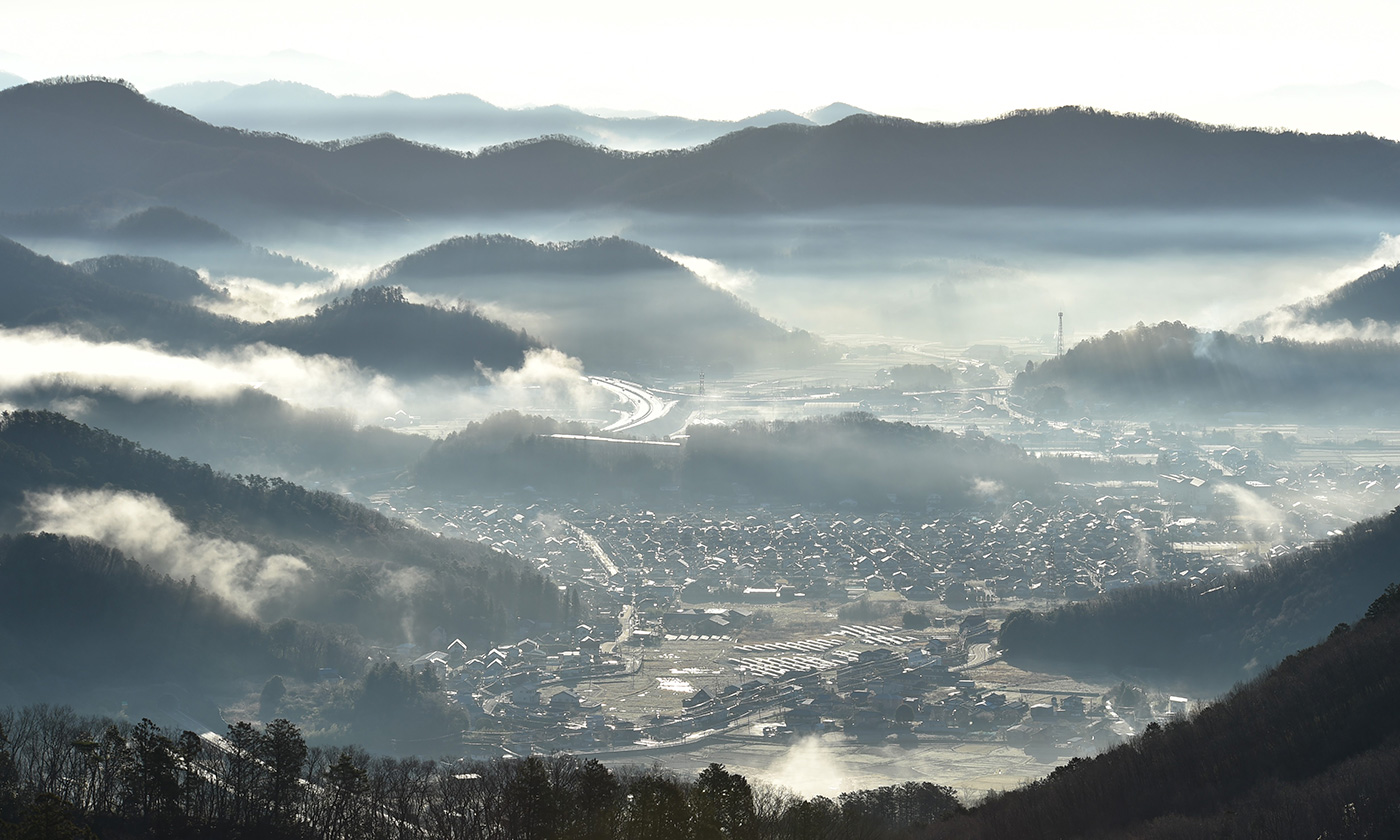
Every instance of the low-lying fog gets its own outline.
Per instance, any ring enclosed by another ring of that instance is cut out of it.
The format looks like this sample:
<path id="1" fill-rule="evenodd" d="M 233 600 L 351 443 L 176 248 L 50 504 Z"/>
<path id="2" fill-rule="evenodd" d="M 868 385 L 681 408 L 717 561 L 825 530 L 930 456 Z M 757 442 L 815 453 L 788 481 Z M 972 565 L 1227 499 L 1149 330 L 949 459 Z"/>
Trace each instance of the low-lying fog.
<path id="1" fill-rule="evenodd" d="M 1044 340 L 1052 350 L 1058 311 L 1066 312 L 1067 341 L 1127 327 L 1139 321 L 1179 320 L 1205 328 L 1230 328 L 1270 310 L 1328 290 L 1400 256 L 1400 248 L 1388 235 L 1400 230 L 1400 213 L 1346 209 L 1324 212 L 1118 212 L 1053 209 L 973 209 L 889 208 L 796 216 L 686 216 L 627 212 L 419 221 L 410 229 L 273 229 L 245 234 L 256 243 L 330 267 L 347 277 L 451 236 L 474 233 L 504 233 L 544 242 L 617 235 L 657 248 L 740 297 L 777 322 L 826 335 L 870 334 L 953 343 L 1003 339 Z"/>

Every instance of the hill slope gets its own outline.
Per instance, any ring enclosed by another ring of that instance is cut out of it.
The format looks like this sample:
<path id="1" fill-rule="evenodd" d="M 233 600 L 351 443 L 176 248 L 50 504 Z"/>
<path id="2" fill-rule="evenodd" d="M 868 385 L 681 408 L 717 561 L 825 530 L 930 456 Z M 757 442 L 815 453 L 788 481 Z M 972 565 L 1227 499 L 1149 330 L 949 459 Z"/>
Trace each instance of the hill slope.
<path id="1" fill-rule="evenodd" d="M 1202 413 L 1213 416 L 1232 411 L 1272 410 L 1290 416 L 1368 413 L 1394 405 L 1400 390 L 1400 346 L 1390 342 L 1349 340 L 1317 343 L 1278 338 L 1266 341 L 1221 331 L 1208 332 L 1174 321 L 1109 333 L 1076 345 L 1059 358 L 1049 360 L 1017 377 L 1015 390 L 1043 404 L 1050 389 L 1074 403 L 1106 402 L 1120 406 L 1146 406 L 1183 414 Z"/>
<path id="2" fill-rule="evenodd" d="M 1285 313 L 1302 322 L 1322 324 L 1344 321 L 1360 329 L 1369 320 L 1392 326 L 1400 324 L 1400 264 L 1381 267 L 1345 284 L 1315 300 L 1304 301 L 1284 309 Z"/>
<path id="3" fill-rule="evenodd" d="M 563 243 L 538 244 L 511 236 L 459 236 L 406 256 L 375 271 L 371 281 L 403 285 L 420 293 L 465 299 L 506 310 L 541 338 L 597 367 L 631 369 L 650 367 L 741 365 L 761 359 L 791 362 L 810 358 L 819 350 L 816 340 L 801 331 L 789 332 L 760 316 L 732 294 L 709 285 L 687 269 L 645 245 L 614 237 Z"/>
<path id="4" fill-rule="evenodd" d="M 91 263 L 76 268 L 61 264 L 0 236 L 0 294 L 7 302 L 0 314 L 0 327 L 47 326 L 111 341 L 145 340 L 165 345 L 179 353 L 234 348 L 264 342 L 308 355 L 327 354 L 349 359 L 365 366 L 411 378 L 442 374 L 478 377 L 482 368 L 505 369 L 522 365 L 526 351 L 540 345 L 526 334 L 465 308 L 445 309 L 407 302 L 398 290 L 383 288 L 359 289 L 303 318 L 255 324 L 212 314 L 195 306 L 135 290 L 132 278 L 94 269 Z M 147 273 L 142 284 L 160 283 Z"/>
<path id="5" fill-rule="evenodd" d="M 1400 721 L 1390 712 L 1400 699 L 1400 675 L 1392 666 L 1400 650 L 1400 592 L 1389 588 L 1353 629 L 1340 628 L 1326 642 L 1288 657 L 1270 673 L 1242 686 L 1183 722 L 1151 727 L 1137 739 L 1089 759 L 1076 759 L 1047 778 L 1010 793 L 992 797 L 965 816 L 956 816 L 929 834 L 941 838 L 1179 838 L 1224 837 L 1314 840 L 1319 837 L 1394 837 L 1400 830 L 1400 813 L 1394 806 L 1393 790 L 1400 781 Z"/>
<path id="6" fill-rule="evenodd" d="M 483 638 L 515 630 L 517 617 L 547 621 L 564 619 L 559 593 L 547 580 L 504 555 L 465 540 L 440 539 L 334 495 L 259 476 L 229 476 L 185 459 L 177 460 L 52 413 L 20 411 L 0 415 L 0 532 L 40 527 L 98 538 L 178 578 L 194 575 L 236 607 L 265 620 L 290 619 L 351 625 L 369 639 L 393 642 L 424 638 L 439 625 L 455 635 Z"/>
<path id="7" fill-rule="evenodd" d="M 1400 578 L 1400 566 L 1393 549 L 1400 536 L 1399 511 L 1354 526 L 1342 535 L 1231 577 L 1225 586 L 1205 593 L 1195 583 L 1175 582 L 1120 590 L 1098 600 L 1068 605 L 1043 614 L 1019 612 L 1007 619 L 999 641 L 1010 659 L 1058 663 L 1081 672 L 1109 671 L 1150 674 L 1159 679 L 1223 687 L 1324 636 L 1335 625 L 1359 615 L 1375 592 Z"/>

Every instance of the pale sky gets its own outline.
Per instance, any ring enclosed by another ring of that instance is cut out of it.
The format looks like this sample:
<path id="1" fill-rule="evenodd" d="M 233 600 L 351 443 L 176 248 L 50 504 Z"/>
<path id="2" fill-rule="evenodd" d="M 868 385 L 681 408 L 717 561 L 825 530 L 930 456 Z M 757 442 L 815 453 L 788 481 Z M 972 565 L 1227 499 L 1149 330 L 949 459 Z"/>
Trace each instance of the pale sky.
<path id="1" fill-rule="evenodd" d="M 1166 2 L 1006 0 L 999 2 L 899 2 L 895 0 L 706 0 L 685 4 L 653 0 L 442 2 L 438 0 L 246 0 L 202 3 L 168 0 L 8 2 L 0 40 L 0 69 L 31 79 L 63 74 L 122 76 L 145 90 L 178 82 L 215 79 L 247 84 L 275 77 L 305 82 L 335 93 L 472 93 L 505 107 L 562 103 L 577 107 L 733 118 L 775 108 L 803 111 L 839 100 L 875 111 L 926 120 L 988 117 L 1016 108 L 1076 104 L 1135 111 L 1172 111 L 1205 120 L 1400 134 L 1400 115 L 1400 75 L 1388 40 L 1400 27 L 1400 4 L 1370 0 L 1316 2 L 1200 0 Z M 1351 86 L 1342 90 L 1277 90 L 1299 86 Z"/>

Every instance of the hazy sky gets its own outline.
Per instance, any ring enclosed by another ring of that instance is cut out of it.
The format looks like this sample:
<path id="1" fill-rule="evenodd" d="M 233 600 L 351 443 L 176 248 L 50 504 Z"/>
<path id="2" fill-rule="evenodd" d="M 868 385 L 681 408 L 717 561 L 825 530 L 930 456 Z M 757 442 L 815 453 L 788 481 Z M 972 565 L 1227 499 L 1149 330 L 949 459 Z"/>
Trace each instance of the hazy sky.
<path id="1" fill-rule="evenodd" d="M 528 3 L 424 0 L 244 0 L 239 2 L 34 0 L 8 3 L 0 43 L 0 69 L 28 78 L 91 73 L 125 77 L 143 89 L 202 78 L 245 83 L 284 77 L 342 93 L 376 93 L 391 89 L 417 95 L 463 90 L 505 106 L 564 103 L 592 109 L 637 110 L 733 118 L 772 108 L 807 110 L 838 99 L 881 112 L 923 119 L 960 119 L 993 115 L 1016 107 L 1081 104 L 1124 110 L 1170 110 L 1201 118 L 1257 122 L 1279 112 L 1301 124 L 1330 109 L 1341 123 L 1386 119 L 1375 111 L 1383 101 L 1400 99 L 1400 64 L 1394 62 L 1387 35 L 1400 30 L 1400 3 L 1357 0 L 1319 2 L 1188 0 L 1167 2 L 1004 0 L 1000 2 L 897 2 L 893 0 L 710 0 L 686 4 L 639 0 L 534 0 Z M 1316 90 L 1269 92 L 1296 85 L 1355 85 L 1362 82 L 1382 83 L 1318 97 Z"/>

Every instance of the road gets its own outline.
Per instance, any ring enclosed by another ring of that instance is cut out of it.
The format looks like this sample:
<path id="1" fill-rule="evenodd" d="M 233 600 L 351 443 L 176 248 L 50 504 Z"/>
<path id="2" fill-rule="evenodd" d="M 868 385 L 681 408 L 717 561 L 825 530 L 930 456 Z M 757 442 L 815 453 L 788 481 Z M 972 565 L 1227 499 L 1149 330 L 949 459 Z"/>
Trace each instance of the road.
<path id="1" fill-rule="evenodd" d="M 962 672 L 988 664 L 1001 658 L 1001 652 L 994 649 L 993 645 L 986 643 L 978 643 L 970 646 L 968 650 L 968 660 L 966 664 L 949 668 L 949 672 Z"/>
<path id="2" fill-rule="evenodd" d="M 662 418 L 678 403 L 674 400 L 666 400 L 639 384 L 609 377 L 591 376 L 586 378 L 594 384 L 611 392 L 621 400 L 630 404 L 631 408 L 616 421 L 602 429 L 603 432 L 622 432 Z"/>
<path id="3" fill-rule="evenodd" d="M 593 536 L 580 527 L 566 520 L 562 520 L 563 525 L 573 531 L 580 543 L 604 569 L 610 579 L 619 573 L 619 568 Z"/>

